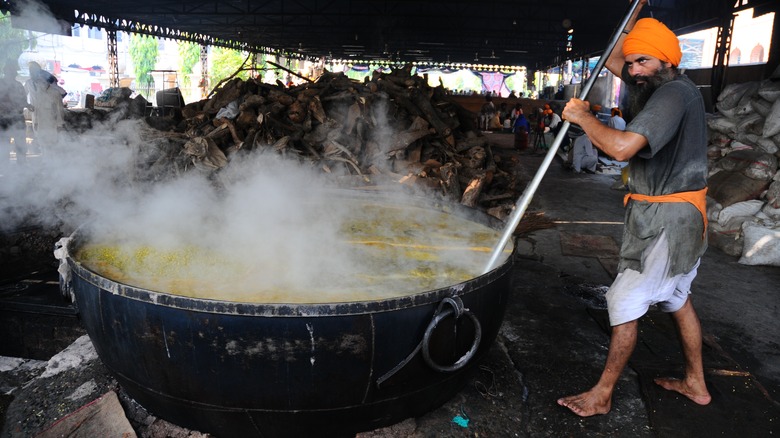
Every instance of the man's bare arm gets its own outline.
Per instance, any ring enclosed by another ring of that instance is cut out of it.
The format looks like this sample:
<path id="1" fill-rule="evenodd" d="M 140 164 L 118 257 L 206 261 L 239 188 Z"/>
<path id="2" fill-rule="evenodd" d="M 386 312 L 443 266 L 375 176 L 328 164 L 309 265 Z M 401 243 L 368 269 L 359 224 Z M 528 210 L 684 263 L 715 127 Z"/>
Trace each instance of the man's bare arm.
<path id="1" fill-rule="evenodd" d="M 614 159 L 621 161 L 627 161 L 648 144 L 647 139 L 643 136 L 636 133 L 614 129 L 602 124 L 590 111 L 590 103 L 573 97 L 567 104 L 563 111 L 563 119 L 580 126 L 585 132 L 593 144 L 595 146 Z"/>

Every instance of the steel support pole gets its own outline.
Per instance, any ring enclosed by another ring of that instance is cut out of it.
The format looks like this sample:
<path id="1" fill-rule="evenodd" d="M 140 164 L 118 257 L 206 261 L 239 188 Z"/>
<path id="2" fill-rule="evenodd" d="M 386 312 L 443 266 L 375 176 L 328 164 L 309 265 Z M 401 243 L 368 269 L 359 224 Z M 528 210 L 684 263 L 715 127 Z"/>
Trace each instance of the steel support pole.
<path id="1" fill-rule="evenodd" d="M 109 86 L 113 88 L 119 87 L 118 57 L 117 40 L 117 30 L 107 30 L 107 54 L 108 60 Z"/>

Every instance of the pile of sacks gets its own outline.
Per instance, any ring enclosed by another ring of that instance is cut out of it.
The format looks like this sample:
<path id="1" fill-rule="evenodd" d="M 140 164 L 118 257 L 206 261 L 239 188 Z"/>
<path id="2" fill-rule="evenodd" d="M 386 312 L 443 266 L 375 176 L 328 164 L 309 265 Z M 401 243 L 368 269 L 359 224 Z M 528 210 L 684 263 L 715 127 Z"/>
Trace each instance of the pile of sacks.
<path id="1" fill-rule="evenodd" d="M 769 79 L 728 85 L 719 95 L 716 104 L 717 112 L 707 116 L 710 139 L 708 153 L 710 171 L 708 196 L 709 240 L 710 244 L 733 256 L 738 256 L 740 264 L 780 266 L 780 172 L 777 167 L 780 156 L 780 66 Z"/>

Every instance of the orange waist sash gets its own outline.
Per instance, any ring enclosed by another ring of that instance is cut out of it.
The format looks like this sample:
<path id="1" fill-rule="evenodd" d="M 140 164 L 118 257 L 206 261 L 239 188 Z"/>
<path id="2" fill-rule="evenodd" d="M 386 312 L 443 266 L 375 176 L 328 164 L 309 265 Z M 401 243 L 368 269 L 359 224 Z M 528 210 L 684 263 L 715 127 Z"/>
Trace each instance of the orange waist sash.
<path id="1" fill-rule="evenodd" d="M 708 221 L 706 211 L 706 199 L 707 187 L 700 190 L 681 192 L 664 195 L 658 195 L 654 196 L 631 193 L 626 194 L 624 198 L 624 205 L 625 207 L 630 199 L 649 202 L 687 202 L 693 205 L 701 214 L 704 226 L 702 240 L 706 235 Z"/>

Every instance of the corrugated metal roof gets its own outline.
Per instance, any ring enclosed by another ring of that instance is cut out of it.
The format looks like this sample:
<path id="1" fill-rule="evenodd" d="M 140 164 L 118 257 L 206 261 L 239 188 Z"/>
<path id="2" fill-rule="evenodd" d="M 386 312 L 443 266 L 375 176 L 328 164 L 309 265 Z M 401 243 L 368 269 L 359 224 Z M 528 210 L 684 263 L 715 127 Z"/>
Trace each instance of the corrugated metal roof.
<path id="1" fill-rule="evenodd" d="M 533 69 L 558 64 L 567 54 L 567 31 L 573 28 L 572 52 L 575 56 L 601 52 L 630 5 L 627 0 L 574 1 L 570 0 L 429 0 L 425 1 L 351 0 L 261 0 L 42 0 L 55 16 L 70 23 L 78 22 L 135 29 L 163 36 L 191 39 L 205 43 L 274 51 L 279 50 L 306 57 L 331 57 L 342 59 L 383 59 L 406 62 L 465 63 L 524 66 Z M 773 3 L 768 1 L 728 0 L 654 0 L 643 11 L 643 15 L 658 18 L 674 29 L 694 30 L 714 26 L 738 4 L 743 7 Z M 3 8 L 13 8 L 22 1 L 2 0 Z"/>

